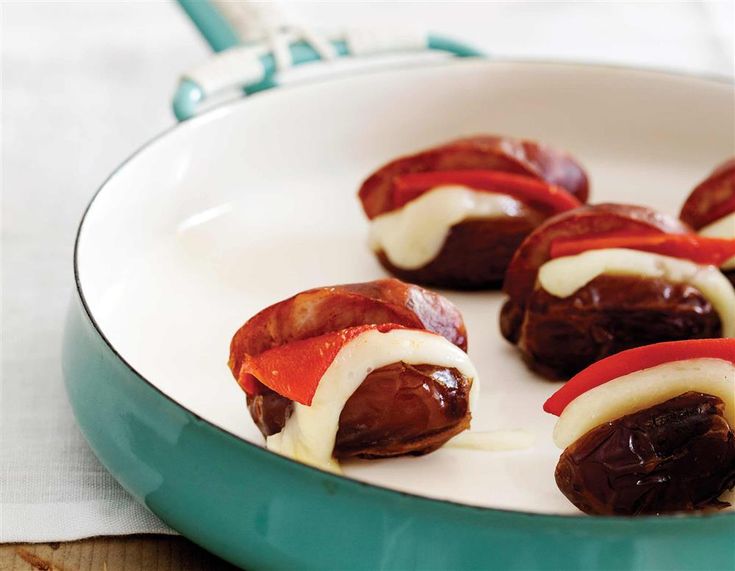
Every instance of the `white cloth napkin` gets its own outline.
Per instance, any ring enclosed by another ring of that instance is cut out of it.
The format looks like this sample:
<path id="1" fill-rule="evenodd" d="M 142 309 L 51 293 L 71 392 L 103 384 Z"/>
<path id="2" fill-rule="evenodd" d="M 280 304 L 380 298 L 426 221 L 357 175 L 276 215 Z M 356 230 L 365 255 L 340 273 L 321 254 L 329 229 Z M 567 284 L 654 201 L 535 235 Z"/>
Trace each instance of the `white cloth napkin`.
<path id="1" fill-rule="evenodd" d="M 174 3 L 73 3 L 4 3 L 2 10 L 3 49 L 2 374 L 0 413 L 0 541 L 61 541 L 102 534 L 171 533 L 170 529 L 131 498 L 98 463 L 77 429 L 64 393 L 59 360 L 63 318 L 72 287 L 71 254 L 75 229 L 85 203 L 108 173 L 141 144 L 174 122 L 168 106 L 178 73 L 207 58 L 208 50 Z M 665 2 L 649 3 L 390 3 L 284 3 L 300 20 L 320 27 L 403 25 L 442 31 L 481 46 L 489 52 L 505 56 L 594 60 L 720 74 L 733 74 L 733 17 L 731 1 L 708 3 Z"/>

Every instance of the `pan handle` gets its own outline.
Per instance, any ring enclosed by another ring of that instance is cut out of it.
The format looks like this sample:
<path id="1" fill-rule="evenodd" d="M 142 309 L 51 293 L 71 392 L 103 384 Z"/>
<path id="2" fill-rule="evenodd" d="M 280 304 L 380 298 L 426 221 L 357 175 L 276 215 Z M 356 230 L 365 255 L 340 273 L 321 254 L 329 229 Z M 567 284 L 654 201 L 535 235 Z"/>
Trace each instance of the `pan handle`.
<path id="1" fill-rule="evenodd" d="M 194 116 L 206 100 L 220 99 L 228 94 L 242 96 L 275 87 L 278 83 L 278 72 L 292 66 L 347 57 L 357 57 L 382 54 L 415 53 L 431 50 L 445 52 L 458 57 L 483 57 L 483 53 L 465 44 L 434 34 L 359 30 L 353 30 L 328 39 L 305 28 L 286 23 L 273 4 L 249 2 L 230 2 L 226 0 L 177 0 L 216 53 L 210 60 L 181 76 L 173 101 L 173 112 L 180 122 Z"/>

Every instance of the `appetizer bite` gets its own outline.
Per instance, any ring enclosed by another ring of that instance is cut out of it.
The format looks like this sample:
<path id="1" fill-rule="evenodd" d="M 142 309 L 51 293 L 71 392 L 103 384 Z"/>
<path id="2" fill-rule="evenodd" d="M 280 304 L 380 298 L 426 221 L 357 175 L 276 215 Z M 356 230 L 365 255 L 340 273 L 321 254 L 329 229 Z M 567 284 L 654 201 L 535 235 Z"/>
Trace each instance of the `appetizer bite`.
<path id="1" fill-rule="evenodd" d="M 466 353 L 467 337 L 463 319 L 456 307 L 443 297 L 418 287 L 392 279 L 313 289 L 266 308 L 243 325 L 232 338 L 229 367 L 245 393 L 250 414 L 265 438 L 268 448 L 301 461 L 333 471 L 340 471 L 337 460 L 352 457 L 372 458 L 431 453 L 470 425 L 472 403 L 478 389 L 477 374 Z"/>
<path id="2" fill-rule="evenodd" d="M 717 167 L 707 178 L 694 189 L 682 207 L 680 218 L 703 236 L 716 238 L 735 239 L 735 157 Z M 735 256 L 722 263 L 721 270 L 735 286 Z"/>
<path id="3" fill-rule="evenodd" d="M 364 211 L 371 222 L 370 243 L 380 262 L 389 272 L 408 281 L 458 289 L 473 289 L 499 287 L 514 252 L 525 236 L 549 216 L 577 207 L 588 199 L 588 180 L 584 171 L 572 157 L 542 144 L 505 137 L 479 136 L 458 140 L 392 161 L 379 169 L 365 181 L 358 192 Z"/>
<path id="4" fill-rule="evenodd" d="M 583 207 L 554 217 L 535 230 L 518 249 L 508 269 L 504 288 L 509 297 L 501 311 L 500 325 L 503 336 L 516 345 L 531 368 L 552 379 L 567 379 L 594 362 L 620 351 L 657 342 L 702 338 L 731 337 L 735 335 L 735 292 L 732 285 L 717 268 L 720 263 L 735 254 L 735 241 L 703 238 L 691 233 L 680 221 L 644 207 L 612 204 Z"/>
<path id="5" fill-rule="evenodd" d="M 629 350 L 595 363 L 569 381 L 545 403 L 544 410 L 559 417 L 554 432 L 554 442 L 563 452 L 556 467 L 555 478 L 560 491 L 577 507 L 588 514 L 609 515 L 658 514 L 729 506 L 722 496 L 735 485 L 735 339 L 708 339 L 662 343 Z"/>

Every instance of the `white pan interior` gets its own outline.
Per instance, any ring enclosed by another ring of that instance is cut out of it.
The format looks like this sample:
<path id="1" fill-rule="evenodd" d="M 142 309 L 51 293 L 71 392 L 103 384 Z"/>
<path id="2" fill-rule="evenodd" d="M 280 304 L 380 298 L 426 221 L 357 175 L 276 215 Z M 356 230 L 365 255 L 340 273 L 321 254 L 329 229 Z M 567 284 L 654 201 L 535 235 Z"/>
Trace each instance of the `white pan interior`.
<path id="1" fill-rule="evenodd" d="M 355 194 L 362 179 L 379 165 L 399 155 L 463 135 L 488 132 L 537 139 L 571 151 L 591 173 L 593 201 L 642 202 L 675 215 L 690 189 L 720 161 L 735 153 L 733 85 L 693 78 L 611 68 L 568 65 L 470 61 L 365 75 L 263 94 L 187 123 L 154 142 L 111 177 L 90 208 L 80 235 L 78 262 L 83 293 L 101 330 L 128 363 L 174 400 L 218 426 L 255 443 L 263 443 L 245 408 L 245 398 L 226 367 L 230 337 L 245 320 L 267 305 L 310 287 L 376 279 L 386 275 L 366 247 L 367 224 Z M 538 441 L 532 451 L 496 453 L 445 449 L 424 457 L 350 463 L 345 472 L 352 477 L 423 495 L 477 505 L 546 513 L 577 513 L 556 488 L 552 474 L 559 454 L 550 440 L 555 419 L 541 411 L 542 403 L 559 385 L 534 377 L 499 335 L 497 322 L 501 293 L 447 294 L 462 310 L 469 329 L 470 354 L 481 375 L 481 398 L 472 429 L 522 428 L 535 432 Z"/>

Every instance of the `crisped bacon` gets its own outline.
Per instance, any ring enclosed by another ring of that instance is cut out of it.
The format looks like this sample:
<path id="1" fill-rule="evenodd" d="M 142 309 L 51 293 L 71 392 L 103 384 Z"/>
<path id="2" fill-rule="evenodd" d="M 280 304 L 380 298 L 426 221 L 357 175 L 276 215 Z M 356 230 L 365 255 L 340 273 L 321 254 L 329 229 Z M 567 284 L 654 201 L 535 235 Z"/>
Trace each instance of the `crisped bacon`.
<path id="1" fill-rule="evenodd" d="M 735 211 L 735 157 L 720 165 L 703 181 L 693 190 L 683 206 L 680 215 L 681 220 L 698 230 L 730 214 Z"/>
<path id="2" fill-rule="evenodd" d="M 565 239 L 600 238 L 609 238 L 634 235 L 639 236 L 647 236 L 665 233 L 676 234 L 688 234 L 692 231 L 678 220 L 642 206 L 615 204 L 597 204 L 584 206 L 555 216 L 547 220 L 527 237 L 516 252 L 506 273 L 504 290 L 514 302 L 522 304 L 525 299 L 533 290 L 540 267 L 551 258 L 551 247 L 554 242 Z"/>
<path id="3" fill-rule="evenodd" d="M 475 136 L 461 139 L 392 161 L 379 169 L 364 182 L 359 192 L 365 213 L 371 219 L 395 208 L 393 201 L 393 185 L 397 176 L 412 173 L 473 170 L 496 171 L 525 176 L 562 187 L 581 202 L 586 202 L 589 192 L 589 185 L 587 175 L 578 163 L 569 155 L 539 143 L 498 136 Z"/>
<path id="4" fill-rule="evenodd" d="M 462 317 L 458 309 L 444 297 L 414 285 L 404 283 L 395 279 L 385 279 L 371 282 L 318 288 L 306 291 L 264 309 L 245 323 L 234 336 L 231 343 L 229 366 L 237 378 L 245 354 L 257 355 L 269 349 L 298 340 L 317 336 L 355 326 L 388 323 L 394 323 L 409 328 L 425 329 L 443 336 L 463 350 L 467 350 L 467 334 Z"/>

